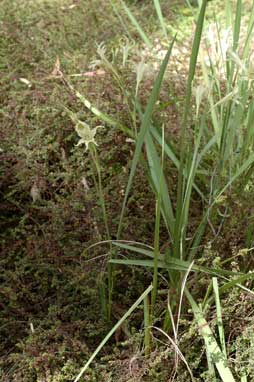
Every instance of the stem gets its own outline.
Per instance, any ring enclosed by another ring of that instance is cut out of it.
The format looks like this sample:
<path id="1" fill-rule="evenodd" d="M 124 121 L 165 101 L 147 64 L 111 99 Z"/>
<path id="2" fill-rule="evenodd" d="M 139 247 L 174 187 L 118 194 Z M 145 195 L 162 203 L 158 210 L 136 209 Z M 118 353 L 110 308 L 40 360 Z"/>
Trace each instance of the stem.
<path id="1" fill-rule="evenodd" d="M 98 179 L 98 190 L 100 202 L 102 208 L 104 224 L 105 226 L 107 239 L 109 242 L 110 248 L 110 252 L 109 250 L 110 255 L 109 257 L 111 260 L 112 250 L 112 243 L 109 228 L 106 209 L 105 202 L 102 185 L 101 173 L 101 169 L 98 155 L 96 147 L 94 144 L 90 145 L 90 153 L 92 157 L 93 162 L 95 165 L 97 173 Z M 111 317 L 112 303 L 112 297 L 114 281 L 113 269 L 113 265 L 108 262 L 108 312 L 107 310 L 108 316 L 109 321 Z"/>
<path id="2" fill-rule="evenodd" d="M 145 356 L 149 356 L 151 345 L 151 334 L 150 323 L 149 304 L 149 295 L 145 295 L 147 296 L 144 299 L 144 326 L 145 336 L 144 340 L 145 350 Z"/>
<path id="3" fill-rule="evenodd" d="M 164 135 L 164 125 L 162 128 L 162 140 L 161 161 L 161 165 L 159 181 L 159 188 L 156 201 L 156 216 L 155 223 L 154 246 L 154 262 L 153 283 L 153 287 L 151 299 L 151 317 L 152 317 L 157 294 L 158 284 L 158 260 L 160 252 L 160 229 L 161 207 L 161 202 L 162 186 L 162 182 L 164 163 L 165 142 Z"/>
<path id="4" fill-rule="evenodd" d="M 160 198 L 161 200 L 160 193 L 156 202 L 156 216 L 155 227 L 154 248 L 154 261 L 153 282 L 153 287 L 151 301 L 151 314 L 153 314 L 154 305 L 156 300 L 158 283 L 158 267 L 159 247 L 159 239 L 160 221 L 160 217 L 161 203 Z"/>
<path id="5" fill-rule="evenodd" d="M 94 146 L 93 144 L 92 149 L 90 149 L 91 156 L 96 168 L 98 179 L 98 188 L 100 203 L 102 208 L 104 224 L 105 226 L 107 239 L 110 240 L 111 238 L 109 230 L 107 215 L 106 209 L 105 202 L 102 185 L 101 175 L 101 171 L 98 154 L 95 145 Z"/>

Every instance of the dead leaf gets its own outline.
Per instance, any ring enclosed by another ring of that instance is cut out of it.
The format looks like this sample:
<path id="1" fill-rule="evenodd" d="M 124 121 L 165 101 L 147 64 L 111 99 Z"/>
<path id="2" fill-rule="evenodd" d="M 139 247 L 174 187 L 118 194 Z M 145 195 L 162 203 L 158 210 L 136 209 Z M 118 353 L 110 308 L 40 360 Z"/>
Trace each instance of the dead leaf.
<path id="1" fill-rule="evenodd" d="M 53 71 L 51 73 L 49 77 L 50 78 L 59 78 L 63 77 L 63 74 L 60 68 L 61 64 L 60 66 L 60 60 L 58 56 L 57 55 L 56 61 L 54 65 Z"/>

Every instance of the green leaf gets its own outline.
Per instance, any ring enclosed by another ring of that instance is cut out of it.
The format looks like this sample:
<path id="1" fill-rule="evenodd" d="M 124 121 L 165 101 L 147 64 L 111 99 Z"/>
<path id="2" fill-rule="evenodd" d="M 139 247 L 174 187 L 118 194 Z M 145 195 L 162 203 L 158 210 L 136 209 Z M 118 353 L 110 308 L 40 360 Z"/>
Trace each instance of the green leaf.
<path id="1" fill-rule="evenodd" d="M 153 110 L 159 94 L 162 83 L 163 78 L 166 70 L 173 46 L 175 40 L 174 38 L 164 59 L 152 90 L 144 115 L 142 122 L 141 127 L 139 134 L 137 138 L 135 150 L 130 173 L 126 189 L 123 203 L 120 218 L 118 229 L 117 238 L 119 238 L 121 233 L 122 225 L 123 218 L 127 201 L 137 166 L 145 138 L 150 125 L 150 122 Z"/>
<path id="2" fill-rule="evenodd" d="M 153 0 L 155 9 L 156 9 L 156 11 L 161 27 L 164 34 L 167 39 L 167 31 L 166 26 L 162 13 L 161 9 L 160 2 L 159 0 Z"/>
<path id="3" fill-rule="evenodd" d="M 140 24 L 135 17 L 131 11 L 127 6 L 123 0 L 120 0 L 122 6 L 126 14 L 133 25 L 136 29 L 142 39 L 145 43 L 147 45 L 152 48 L 152 44 L 150 40 L 142 28 Z"/>
<path id="4" fill-rule="evenodd" d="M 190 304 L 199 328 L 199 331 L 205 342 L 209 358 L 214 363 L 223 382 L 236 382 L 231 371 L 227 365 L 227 360 L 225 356 L 222 352 L 218 344 L 208 323 L 204 317 L 203 313 L 194 300 L 189 292 L 186 287 L 185 294 Z"/>

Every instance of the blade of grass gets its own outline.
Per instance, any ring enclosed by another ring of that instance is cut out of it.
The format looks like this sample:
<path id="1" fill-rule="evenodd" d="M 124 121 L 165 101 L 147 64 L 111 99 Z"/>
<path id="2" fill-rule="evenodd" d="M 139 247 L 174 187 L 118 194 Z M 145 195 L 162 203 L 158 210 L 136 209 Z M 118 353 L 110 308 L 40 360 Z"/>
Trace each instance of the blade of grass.
<path id="1" fill-rule="evenodd" d="M 160 1 L 158 0 L 153 0 L 157 15 L 163 32 L 166 38 L 167 38 L 167 31 L 165 22 L 163 17 L 161 8 L 160 3 Z"/>
<path id="2" fill-rule="evenodd" d="M 244 274 L 238 277 L 234 277 L 233 280 L 228 281 L 223 284 L 219 289 L 219 293 L 220 295 L 225 292 L 232 289 L 233 287 L 237 287 L 248 293 L 253 296 L 254 292 L 248 288 L 242 285 L 242 283 L 248 280 L 254 280 L 254 271 L 250 273 Z M 209 298 L 208 299 L 209 292 L 210 291 L 208 291 L 203 302 L 203 311 L 204 311 L 210 307 L 214 300 L 214 295 L 213 295 Z M 210 290 L 211 292 L 211 287 Z"/>
<path id="3" fill-rule="evenodd" d="M 186 132 L 189 114 L 191 100 L 192 88 L 192 83 L 194 78 L 197 60 L 200 44 L 207 4 L 208 0 L 203 0 L 200 11 L 195 32 L 190 61 L 186 92 L 184 113 L 182 125 L 180 135 L 180 163 L 178 175 L 177 197 L 176 214 L 176 220 L 174 234 L 174 249 L 173 254 L 175 257 L 179 257 L 181 250 L 181 238 L 182 234 L 181 217 L 181 211 L 183 200 L 183 182 L 184 178 L 183 175 L 184 163 L 186 147 Z"/>
<path id="4" fill-rule="evenodd" d="M 165 269 L 171 269 L 181 271 L 187 271 L 189 268 L 191 263 L 183 261 L 178 259 L 172 258 L 165 262 L 164 259 L 159 258 L 158 263 L 158 268 Z M 197 272 L 202 272 L 211 275 L 220 277 L 228 281 L 228 277 L 239 277 L 239 272 L 238 274 L 230 271 L 219 269 L 209 268 L 201 266 L 193 265 L 191 270 Z M 151 260 L 137 259 L 112 259 L 108 261 L 111 263 L 123 265 L 130 265 L 148 267 L 154 268 L 154 263 L 153 259 Z M 251 275 L 246 279 L 251 279 Z"/>
<path id="5" fill-rule="evenodd" d="M 233 24 L 233 52 L 236 52 L 238 47 L 240 34 L 241 20 L 242 5 L 242 1 L 241 0 L 237 0 L 236 7 L 235 18 Z M 235 63 L 232 61 L 226 63 L 227 67 L 228 81 L 228 87 L 229 91 L 231 91 L 234 80 L 235 67 Z"/>
<path id="6" fill-rule="evenodd" d="M 162 181 L 162 177 L 164 165 L 164 128 L 163 131 L 163 135 L 162 152 L 161 157 L 162 155 L 159 177 L 159 189 L 156 200 L 156 215 L 155 220 L 154 241 L 154 260 L 153 281 L 153 289 L 151 299 L 151 316 L 153 315 L 154 311 L 153 311 L 156 299 L 157 294 L 158 278 L 158 260 L 160 252 L 159 243 L 160 245 L 160 225 L 161 211 L 161 207 Z"/>
<path id="7" fill-rule="evenodd" d="M 126 14 L 133 25 L 136 29 L 142 39 L 147 46 L 152 47 L 152 44 L 146 33 L 145 33 L 140 24 L 135 17 L 131 11 L 127 6 L 123 0 L 120 0 L 122 6 Z"/>
<path id="8" fill-rule="evenodd" d="M 212 87 L 211 82 L 210 73 L 208 73 L 207 65 L 206 65 L 203 52 L 201 49 L 201 60 L 202 72 L 206 88 L 209 89 L 208 94 L 207 96 L 210 106 L 209 114 L 211 114 L 212 123 L 214 131 L 214 136 L 218 137 L 217 138 L 217 142 L 218 148 L 220 145 L 220 135 L 221 137 L 220 119 L 217 110 L 214 106 L 215 104 L 214 95 L 212 91 L 210 89 Z"/>
<path id="9" fill-rule="evenodd" d="M 155 145 L 151 136 L 150 132 L 148 131 L 145 139 L 145 143 L 148 162 L 150 172 L 153 183 L 154 191 L 157 196 L 160 192 L 161 198 L 161 207 L 164 221 L 171 236 L 173 232 L 174 222 L 175 222 L 171 199 L 168 191 L 168 187 L 163 173 L 161 170 L 161 165 L 159 157 L 157 153 Z"/>
<path id="10" fill-rule="evenodd" d="M 122 18 L 120 13 L 118 11 L 117 7 L 115 3 L 115 1 L 111 0 L 111 2 L 110 2 L 114 13 L 115 13 L 120 22 L 120 23 L 122 26 L 126 34 L 131 41 L 132 39 L 132 38 Z"/>
<path id="11" fill-rule="evenodd" d="M 164 221 L 169 232 L 172 237 L 174 223 L 174 215 L 171 201 L 166 180 L 164 175 L 161 171 L 161 164 L 156 148 L 155 144 L 153 141 L 152 135 L 155 128 L 151 121 L 150 128 L 147 132 L 145 139 L 145 144 L 148 162 L 152 183 L 152 188 L 156 194 L 161 193 L 162 211 Z M 166 145 L 165 138 L 162 137 L 161 133 L 157 132 L 160 137 L 160 146 L 163 147 L 163 156 L 166 152 Z M 135 105 L 142 121 L 143 121 L 144 115 L 142 112 L 141 107 L 137 99 Z"/>
<path id="12" fill-rule="evenodd" d="M 164 145 L 165 156 L 167 156 L 173 163 L 177 169 L 179 169 L 180 163 L 175 152 L 175 150 L 171 144 L 165 140 Z M 198 156 L 198 163 L 200 163 L 202 159 L 216 142 L 217 141 L 217 137 L 212 137 L 202 150 L 200 154 Z M 151 126 L 151 133 L 152 135 L 159 144 L 161 147 L 162 143 L 162 139 L 161 134 L 159 130 L 156 126 L 152 125 Z M 202 199 L 206 200 L 205 196 L 196 184 L 193 185 L 195 186 L 193 186 Z M 186 173 L 186 169 L 184 169 L 184 177 L 186 178 L 187 174 Z"/>
<path id="13" fill-rule="evenodd" d="M 100 344 L 93 353 L 85 365 L 75 379 L 74 382 L 78 382 L 82 376 L 88 368 L 91 363 L 95 358 L 100 351 L 110 338 L 115 332 L 123 323 L 130 315 L 140 304 L 152 290 L 152 285 L 150 285 L 136 301 L 122 317 L 114 326 L 105 337 L 101 342 Z"/>
<path id="14" fill-rule="evenodd" d="M 249 156 L 249 157 L 236 171 L 235 173 L 227 183 L 215 196 L 213 201 L 209 207 L 204 214 L 202 219 L 198 227 L 193 236 L 193 238 L 190 249 L 188 259 L 191 260 L 193 259 L 200 243 L 206 224 L 207 219 L 209 215 L 209 213 L 211 209 L 218 201 L 225 192 L 245 171 L 251 167 L 252 170 L 251 173 L 247 173 L 249 177 L 254 170 L 253 166 L 254 160 L 254 154 L 253 154 Z"/>
<path id="15" fill-rule="evenodd" d="M 218 285 L 218 281 L 216 277 L 213 277 L 212 279 L 214 294 L 215 295 L 216 309 L 217 324 L 219 335 L 220 343 L 222 351 L 226 359 L 227 356 L 225 338 L 223 324 L 222 317 L 222 313 L 220 301 L 219 289 Z"/>
<path id="16" fill-rule="evenodd" d="M 242 0 L 237 0 L 236 10 L 235 15 L 234 25 L 233 36 L 233 51 L 236 51 L 238 47 L 239 41 L 240 31 L 241 25 L 242 7 Z"/>
<path id="17" fill-rule="evenodd" d="M 185 234 L 186 236 L 186 230 L 187 228 L 189 211 L 190 201 L 192 191 L 197 167 L 198 152 L 200 144 L 202 132 L 203 132 L 203 122 L 202 123 L 198 133 L 198 137 L 196 142 L 190 168 L 188 174 L 186 178 L 186 185 L 184 195 L 184 197 L 181 208 L 181 212 L 179 215 L 179 225 L 182 227 L 181 232 L 181 236 L 180 240 L 182 241 L 180 249 L 181 248 L 183 248 L 183 254 L 181 250 L 180 256 L 181 258 L 185 258 L 184 247 L 185 247 L 186 239 Z"/>
<path id="18" fill-rule="evenodd" d="M 149 297 L 147 294 L 146 297 L 144 299 L 144 328 L 145 336 L 144 340 L 145 348 L 145 356 L 147 356 L 150 354 L 151 342 L 151 331 L 150 324 L 151 326 L 150 320 Z"/>
<path id="19" fill-rule="evenodd" d="M 207 321 L 205 319 L 203 313 L 198 306 L 187 289 L 185 287 L 185 294 L 190 304 L 195 318 L 198 324 L 199 330 L 201 335 L 205 341 L 207 350 L 209 354 L 209 357 L 215 365 L 221 378 L 223 382 L 236 382 L 231 371 L 227 365 L 227 360 L 226 358 L 220 349 Z"/>
<path id="20" fill-rule="evenodd" d="M 226 0 L 225 2 L 225 6 L 226 22 L 226 27 L 229 28 L 232 26 L 232 15 L 231 0 Z"/>
<path id="21" fill-rule="evenodd" d="M 123 125 L 118 121 L 113 118 L 107 114 L 102 112 L 94 106 L 91 103 L 86 97 L 79 92 L 75 90 L 75 89 L 72 84 L 65 79 L 64 80 L 64 81 L 69 88 L 81 102 L 83 105 L 102 121 L 110 125 L 118 128 L 123 132 L 133 137 L 134 136 L 132 130 Z M 69 109 L 65 108 L 68 112 L 68 113 L 72 113 Z"/>
<path id="22" fill-rule="evenodd" d="M 254 162 L 254 154 L 253 154 L 249 156 L 249 157 L 240 167 L 231 178 L 228 182 L 219 192 L 214 200 L 213 205 L 216 203 L 225 192 L 232 184 L 234 182 L 251 166 Z"/>
<path id="23" fill-rule="evenodd" d="M 183 278 L 183 281 L 182 281 L 180 294 L 179 303 L 177 316 L 176 327 L 176 341 L 177 339 L 177 338 L 179 327 L 180 320 L 182 307 L 183 301 L 184 291 L 186 286 L 187 280 L 192 268 L 193 268 L 194 262 L 192 261 L 189 266 Z"/>
<path id="24" fill-rule="evenodd" d="M 243 59 L 250 57 L 250 53 L 249 55 L 250 50 L 250 46 L 252 35 L 254 24 L 254 4 L 253 2 L 252 6 L 249 23 L 248 24 L 247 36 L 245 42 L 243 53 L 242 58 L 243 56 Z"/>
<path id="25" fill-rule="evenodd" d="M 123 218 L 129 194 L 135 173 L 146 134 L 149 128 L 153 109 L 158 97 L 162 83 L 163 78 L 166 70 L 172 50 L 175 39 L 174 38 L 169 48 L 161 66 L 150 96 L 144 115 L 142 122 L 141 127 L 139 134 L 137 138 L 135 150 L 130 173 L 126 189 L 123 203 L 120 218 L 117 235 L 118 240 L 121 234 L 122 224 Z"/>
<path id="26" fill-rule="evenodd" d="M 184 268 L 184 271 L 188 269 L 191 263 L 191 262 L 171 257 L 170 256 L 167 258 L 166 254 L 161 254 L 161 252 L 158 256 L 159 260 L 163 263 L 165 268 L 168 264 L 177 265 Z M 154 251 L 126 244 L 124 244 L 121 242 L 115 242 L 115 240 L 112 244 L 124 249 L 127 250 L 137 253 L 142 254 L 153 259 L 154 257 Z M 216 272 L 218 272 L 222 275 L 230 277 L 231 276 L 242 276 L 246 274 L 243 274 L 221 269 L 208 268 L 201 266 L 195 265 L 195 263 L 192 267 L 192 270 L 198 270 L 208 272 L 210 271 L 216 275 Z M 126 261 L 124 260 L 118 260 L 121 261 Z"/>

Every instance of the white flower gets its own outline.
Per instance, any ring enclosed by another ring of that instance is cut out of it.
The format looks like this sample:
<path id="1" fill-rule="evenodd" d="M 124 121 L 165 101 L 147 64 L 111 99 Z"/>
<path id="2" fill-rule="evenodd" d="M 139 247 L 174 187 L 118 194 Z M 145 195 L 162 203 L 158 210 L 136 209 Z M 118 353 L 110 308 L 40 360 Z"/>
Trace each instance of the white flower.
<path id="1" fill-rule="evenodd" d="M 80 121 L 79 120 L 75 127 L 75 129 L 80 138 L 80 139 L 76 146 L 81 146 L 79 145 L 85 144 L 86 146 L 86 150 L 88 149 L 89 145 L 89 143 L 93 143 L 93 144 L 97 145 L 95 138 L 96 132 L 99 126 L 96 127 L 92 129 L 87 123 Z"/>

